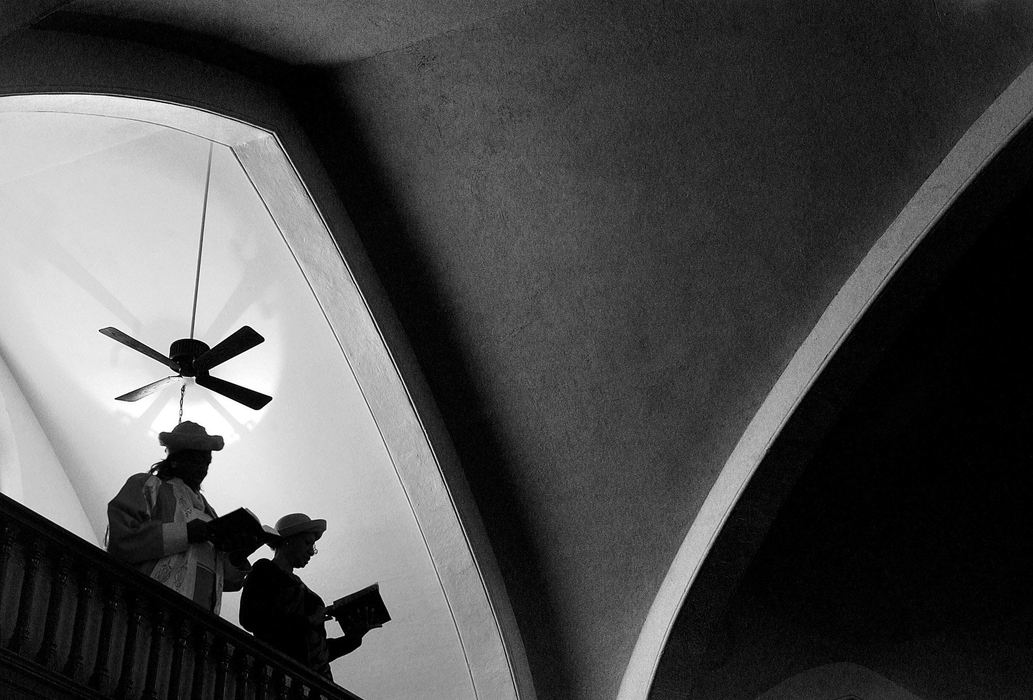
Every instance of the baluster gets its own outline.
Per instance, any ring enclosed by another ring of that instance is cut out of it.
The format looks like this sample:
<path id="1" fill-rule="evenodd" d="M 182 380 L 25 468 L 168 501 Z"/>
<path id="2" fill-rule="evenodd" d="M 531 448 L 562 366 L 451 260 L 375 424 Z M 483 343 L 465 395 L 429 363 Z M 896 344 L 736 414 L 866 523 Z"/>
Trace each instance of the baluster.
<path id="1" fill-rule="evenodd" d="M 216 667 L 215 690 L 215 698 L 225 698 L 227 673 L 232 652 L 230 644 L 223 639 L 216 647 Z"/>
<path id="2" fill-rule="evenodd" d="M 310 690 L 307 684 L 296 676 L 292 677 L 291 690 L 291 696 L 292 700 L 308 700 Z"/>
<path id="3" fill-rule="evenodd" d="M 0 546 L 0 571 L 6 571 L 10 553 L 17 535 L 17 529 L 11 521 L 4 520 L 2 530 L 0 536 L 0 542 L 2 542 L 2 546 Z"/>
<path id="4" fill-rule="evenodd" d="M 188 639 L 190 634 L 190 627 L 186 620 L 181 620 L 176 627 L 176 633 L 173 648 L 173 654 L 170 669 L 170 676 L 168 698 L 175 700 L 180 699 L 181 689 L 181 677 L 183 670 L 183 661 Z"/>
<path id="5" fill-rule="evenodd" d="M 110 672 L 109 665 L 111 653 L 112 631 L 115 616 L 122 603 L 122 587 L 116 582 L 110 582 L 106 587 L 107 596 L 104 601 L 103 614 L 94 671 L 89 682 L 101 694 L 105 693 L 110 682 Z"/>
<path id="6" fill-rule="evenodd" d="M 97 586 L 98 580 L 96 570 L 91 567 L 79 573 L 78 592 L 72 642 L 69 651 L 69 658 L 64 672 L 66 676 L 75 679 L 80 678 L 84 671 L 85 665 L 83 650 L 84 635 L 88 617 L 92 611 L 92 595 Z"/>
<path id="7" fill-rule="evenodd" d="M 287 700 L 289 687 L 288 682 L 288 678 L 286 672 L 281 669 L 276 672 L 276 697 L 282 700 Z"/>
<path id="8" fill-rule="evenodd" d="M 256 677 L 256 696 L 257 700 L 266 700 L 267 694 L 270 690 L 270 685 L 272 669 L 269 664 L 257 659 L 254 673 Z"/>
<path id="9" fill-rule="evenodd" d="M 40 566 L 45 552 L 45 545 L 39 537 L 33 537 L 26 549 L 27 566 L 22 584 L 18 615 L 14 633 L 11 644 L 11 650 L 17 653 L 24 651 L 28 643 L 33 620 L 31 619 L 35 608 L 34 601 L 34 592 L 38 584 Z"/>
<path id="10" fill-rule="evenodd" d="M 253 657 L 244 650 L 240 649 L 235 658 L 236 662 L 237 674 L 235 685 L 235 700 L 246 700 L 248 684 L 254 662 Z"/>
<path id="11" fill-rule="evenodd" d="M 14 596 L 8 596 L 8 577 L 10 554 L 17 536 L 18 530 L 11 522 L 4 521 L 0 538 L 0 626 L 6 617 L 8 600 L 15 600 Z M 0 647 L 2 647 L 5 637 L 4 631 L 0 628 Z"/>
<path id="12" fill-rule="evenodd" d="M 54 664 L 58 648 L 58 630 L 64 599 L 65 589 L 70 573 L 71 561 L 67 553 L 62 553 L 59 557 L 56 567 L 57 573 L 51 585 L 44 635 L 37 659 L 40 664 L 49 667 Z"/>
<path id="13" fill-rule="evenodd" d="M 117 692 L 119 696 L 125 698 L 134 696 L 136 692 L 136 673 L 137 639 L 139 635 L 139 628 L 144 616 L 142 609 L 143 602 L 140 596 L 131 592 L 127 597 L 126 633 L 124 640 L 121 673 Z"/>
<path id="14" fill-rule="evenodd" d="M 191 697 L 196 700 L 205 696 L 204 693 L 206 684 L 207 668 L 207 661 L 212 645 L 212 636 L 205 630 L 199 628 L 198 633 Z"/>
<path id="15" fill-rule="evenodd" d="M 153 622 L 150 651 L 148 658 L 143 696 L 149 700 L 158 700 L 157 687 L 157 680 L 167 619 L 167 613 L 163 607 L 157 607 L 153 616 Z"/>

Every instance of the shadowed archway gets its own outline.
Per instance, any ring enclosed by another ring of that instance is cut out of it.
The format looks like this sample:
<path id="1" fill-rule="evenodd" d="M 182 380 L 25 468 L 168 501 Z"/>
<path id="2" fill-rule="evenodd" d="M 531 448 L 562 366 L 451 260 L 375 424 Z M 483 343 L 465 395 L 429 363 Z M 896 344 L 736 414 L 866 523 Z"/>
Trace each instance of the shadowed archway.
<path id="1" fill-rule="evenodd" d="M 870 398 L 875 375 L 914 350 L 903 339 L 921 318 L 928 320 L 935 311 L 936 299 L 961 280 L 1014 280 L 1017 270 L 1004 271 L 984 261 L 987 255 L 1006 261 L 1028 260 L 1028 251 L 1000 247 L 988 253 L 987 245 L 1022 242 L 1021 230 L 1030 220 L 1017 203 L 1029 197 L 1030 174 L 1026 165 L 1033 154 L 1033 135 L 1026 124 L 1032 104 L 1028 70 L 962 139 L 871 252 L 838 296 L 785 372 L 732 455 L 719 482 L 685 542 L 682 555 L 695 545 L 697 569 L 683 559 L 684 603 L 670 622 L 651 686 L 651 698 L 713 697 L 718 688 L 701 681 L 729 653 L 728 622 L 723 616 L 783 504 L 839 426 L 842 418 L 867 391 Z M 954 349 L 966 334 L 978 343 L 980 309 L 972 310 L 974 295 L 961 293 L 971 317 L 969 326 L 958 325 L 938 335 L 945 348 Z M 897 396 L 889 403 L 897 413 L 883 414 L 884 421 L 909 421 L 909 412 L 921 409 L 916 396 Z M 906 377 L 932 387 L 946 378 L 920 363 Z M 996 291 L 1006 299 L 1023 300 L 1022 285 Z M 939 351 L 930 357 L 942 371 L 946 360 Z M 1018 307 L 1004 313 L 1012 322 L 1021 315 Z M 635 658 L 622 686 L 628 692 Z M 700 695 L 691 694 L 700 684 L 707 689 Z M 996 297 L 983 297 L 982 304 L 993 304 Z M 650 631 L 648 623 L 636 653 Z M 737 469 L 745 475 L 741 481 L 733 476 Z M 652 612 L 660 610 L 661 595 Z"/>

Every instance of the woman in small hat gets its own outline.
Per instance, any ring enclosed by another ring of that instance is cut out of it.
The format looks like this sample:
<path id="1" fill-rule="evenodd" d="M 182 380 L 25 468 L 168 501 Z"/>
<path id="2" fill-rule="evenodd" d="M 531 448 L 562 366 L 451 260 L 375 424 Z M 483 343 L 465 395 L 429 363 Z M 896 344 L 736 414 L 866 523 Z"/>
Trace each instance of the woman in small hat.
<path id="1" fill-rule="evenodd" d="M 166 448 L 166 457 L 152 466 L 149 472 L 131 476 L 108 506 L 108 527 L 107 549 L 115 558 L 135 566 L 144 573 L 215 613 L 219 612 L 222 592 L 240 590 L 243 580 L 246 557 L 233 557 L 241 566 L 232 563 L 226 549 L 249 546 L 245 542 L 221 543 L 218 550 L 209 539 L 206 523 L 215 518 L 215 513 L 200 491 L 212 458 L 211 452 L 223 449 L 224 441 L 221 436 L 208 434 L 204 426 L 185 420 L 170 431 L 159 433 L 159 444 Z"/>
<path id="2" fill-rule="evenodd" d="M 261 559 L 255 563 L 244 583 L 239 613 L 240 624 L 258 638 L 331 680 L 330 661 L 349 653 L 359 647 L 368 628 L 349 630 L 343 637 L 327 639 L 325 626 L 328 616 L 323 600 L 306 586 L 294 572 L 295 568 L 303 568 L 317 552 L 314 544 L 326 531 L 326 521 L 322 519 L 313 520 L 301 512 L 283 516 L 276 522 L 275 530 L 279 538 L 270 545 L 275 551 L 272 559 Z"/>

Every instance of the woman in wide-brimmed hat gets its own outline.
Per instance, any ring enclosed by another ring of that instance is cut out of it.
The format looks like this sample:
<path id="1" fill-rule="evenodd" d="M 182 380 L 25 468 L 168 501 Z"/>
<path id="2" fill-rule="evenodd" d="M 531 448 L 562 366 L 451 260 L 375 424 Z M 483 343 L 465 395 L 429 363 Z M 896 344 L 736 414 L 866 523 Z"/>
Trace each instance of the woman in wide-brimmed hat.
<path id="1" fill-rule="evenodd" d="M 131 476 L 108 506 L 109 525 L 107 547 L 109 553 L 215 613 L 219 611 L 222 591 L 240 590 L 247 558 L 234 557 L 238 564 L 231 563 L 227 549 L 253 549 L 258 545 L 244 542 L 221 543 L 218 550 L 209 539 L 207 522 L 215 517 L 215 513 L 200 491 L 214 452 L 223 449 L 224 443 L 222 436 L 208 434 L 204 426 L 186 420 L 170 431 L 159 433 L 159 444 L 166 448 L 166 457 L 152 466 L 149 472 Z"/>
<path id="2" fill-rule="evenodd" d="M 362 637 L 370 628 L 361 626 L 348 630 L 343 637 L 327 639 L 325 626 L 328 615 L 322 599 L 308 588 L 294 572 L 294 568 L 303 568 L 316 553 L 315 543 L 326 531 L 326 520 L 312 519 L 302 513 L 294 513 L 281 517 L 274 526 L 278 537 L 270 546 L 274 549 L 273 559 L 261 559 L 254 564 L 244 584 L 239 614 L 240 625 L 257 637 L 331 680 L 330 661 L 351 652 L 361 645 Z"/>

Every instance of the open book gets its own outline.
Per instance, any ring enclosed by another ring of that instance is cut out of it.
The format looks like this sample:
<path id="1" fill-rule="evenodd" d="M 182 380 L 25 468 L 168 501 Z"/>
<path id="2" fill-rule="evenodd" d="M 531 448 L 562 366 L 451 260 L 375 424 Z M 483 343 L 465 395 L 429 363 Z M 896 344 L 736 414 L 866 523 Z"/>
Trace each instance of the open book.
<path id="1" fill-rule="evenodd" d="M 346 632 L 349 628 L 360 627 L 370 629 L 378 627 L 391 620 L 390 615 L 379 592 L 379 584 L 375 583 L 356 592 L 338 599 L 327 609 L 328 614 L 339 622 Z"/>
<path id="2" fill-rule="evenodd" d="M 248 509 L 242 507 L 208 522 L 208 532 L 211 540 L 219 549 L 240 549 L 239 544 L 246 544 L 242 551 L 247 555 L 251 554 L 261 545 L 275 541 L 279 537 L 272 528 L 262 525 L 258 518 Z"/>

